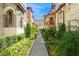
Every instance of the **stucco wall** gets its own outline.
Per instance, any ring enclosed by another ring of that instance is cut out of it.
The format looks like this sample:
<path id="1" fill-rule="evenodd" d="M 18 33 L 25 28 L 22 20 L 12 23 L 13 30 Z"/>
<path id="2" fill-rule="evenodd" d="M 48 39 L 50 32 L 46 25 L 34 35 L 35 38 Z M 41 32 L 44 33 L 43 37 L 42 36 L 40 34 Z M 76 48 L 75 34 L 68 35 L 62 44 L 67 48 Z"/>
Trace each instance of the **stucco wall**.
<path id="1" fill-rule="evenodd" d="M 67 20 L 65 22 L 68 29 L 69 23 L 70 21 L 70 25 L 73 27 L 74 25 L 75 27 L 70 30 L 75 30 L 77 25 L 78 28 L 79 26 L 79 4 L 78 3 L 74 3 L 69 6 L 68 4 L 66 4 L 67 8 L 65 20 Z M 70 10 L 69 8 L 70 6 Z"/>
<path id="2" fill-rule="evenodd" d="M 61 8 L 62 11 L 63 9 L 64 13 L 64 18 L 67 30 L 68 30 L 69 26 L 71 26 L 72 27 L 71 30 L 73 30 L 78 29 L 75 27 L 79 27 L 79 3 L 71 3 L 70 6 L 67 2 L 64 7 Z M 60 19 L 59 12 L 60 10 L 56 13 L 56 27 L 58 31 L 59 22 L 60 23 L 64 22 L 62 21 L 64 20 Z M 69 25 L 69 24 L 70 24 L 71 25 Z"/>
<path id="3" fill-rule="evenodd" d="M 24 33 L 24 28 L 22 28 L 18 27 L 17 29 L 16 27 L 16 34 L 19 34 Z"/>
<path id="4" fill-rule="evenodd" d="M 2 34 L 3 28 L 2 30 L 3 26 L 3 9 L 1 3 L 0 6 L 0 37 Z"/>
<path id="5" fill-rule="evenodd" d="M 21 15 L 19 15 L 17 14 L 18 10 L 17 8 L 18 8 L 16 4 L 17 3 L 0 3 L 0 36 L 14 35 L 19 34 L 24 32 L 24 26 L 26 23 L 24 25 L 24 23 L 26 20 L 26 16 L 25 15 L 27 14 L 23 13 L 25 14 L 21 13 Z M 3 16 L 8 9 L 7 7 L 12 8 L 15 13 L 14 14 L 15 18 L 14 16 L 14 24 L 15 22 L 14 27 L 3 27 L 3 24 L 4 16 Z M 20 19 L 21 21 L 20 17 L 23 17 L 23 24 L 22 22 L 23 26 L 22 29 L 19 24 L 20 24 Z M 20 8 L 19 10 L 21 11 Z"/>
<path id="6" fill-rule="evenodd" d="M 55 23 L 55 15 L 53 14 L 48 14 L 45 19 L 45 28 L 48 28 L 52 25 L 52 26 L 56 24 L 53 24 L 50 25 L 50 18 L 53 17 L 53 19 L 54 23 Z"/>
<path id="7" fill-rule="evenodd" d="M 14 35 L 16 34 L 15 30 L 16 32 L 16 28 L 3 28 L 3 36 L 7 36 Z"/>
<path id="8" fill-rule="evenodd" d="M 41 21 L 37 21 L 37 25 L 39 29 L 43 29 L 44 27 L 44 21 L 42 19 Z"/>

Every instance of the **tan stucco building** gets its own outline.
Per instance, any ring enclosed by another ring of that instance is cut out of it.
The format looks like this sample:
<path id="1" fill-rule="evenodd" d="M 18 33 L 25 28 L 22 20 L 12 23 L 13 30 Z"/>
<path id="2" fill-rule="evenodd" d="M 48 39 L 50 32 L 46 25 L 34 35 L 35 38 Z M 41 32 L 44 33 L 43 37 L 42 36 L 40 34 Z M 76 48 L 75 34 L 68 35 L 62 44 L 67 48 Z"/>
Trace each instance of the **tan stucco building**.
<path id="1" fill-rule="evenodd" d="M 55 22 L 56 26 L 57 31 L 58 30 L 60 26 L 64 23 L 65 23 L 66 13 L 66 4 L 62 3 L 58 3 L 54 5 L 56 5 L 56 24 Z"/>
<path id="2" fill-rule="evenodd" d="M 39 30 L 40 29 L 44 29 L 44 20 L 36 20 L 36 24 Z"/>
<path id="3" fill-rule="evenodd" d="M 44 15 L 44 24 L 45 28 L 54 27 L 55 27 L 55 22 L 56 14 L 55 16 L 56 7 L 53 3 L 51 7 L 52 8 L 47 15 Z"/>
<path id="4" fill-rule="evenodd" d="M 32 24 L 34 21 L 33 12 L 31 7 L 27 7 L 26 12 L 27 16 L 27 20 L 31 22 Z"/>
<path id="5" fill-rule="evenodd" d="M 25 4 L 21 3 L 0 3 L 0 36 L 4 36 L 13 35 L 17 34 L 24 33 L 24 26 L 26 23 L 26 11 Z"/>
<path id="6" fill-rule="evenodd" d="M 69 30 L 69 29 L 74 31 L 75 30 L 79 30 L 79 4 L 77 3 L 63 3 L 59 4 L 60 3 L 56 4 L 56 24 L 57 30 L 59 26 L 64 22 L 66 25 L 66 29 Z"/>
<path id="7" fill-rule="evenodd" d="M 70 30 L 79 30 L 79 3 L 69 3 L 71 4 L 66 4 L 66 8 L 67 12 L 66 10 L 66 15 L 65 19 L 66 27 L 69 28 L 70 26 Z"/>

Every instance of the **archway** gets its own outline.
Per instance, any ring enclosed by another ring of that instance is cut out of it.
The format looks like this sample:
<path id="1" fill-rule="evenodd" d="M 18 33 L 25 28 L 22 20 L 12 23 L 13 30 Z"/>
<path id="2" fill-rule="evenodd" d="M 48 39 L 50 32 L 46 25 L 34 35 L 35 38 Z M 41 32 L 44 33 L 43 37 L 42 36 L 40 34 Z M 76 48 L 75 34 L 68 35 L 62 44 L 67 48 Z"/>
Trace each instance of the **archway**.
<path id="1" fill-rule="evenodd" d="M 4 27 L 13 27 L 14 25 L 14 16 L 15 12 L 13 8 L 11 7 L 6 7 L 4 10 L 4 22 L 3 23 Z"/>
<path id="2" fill-rule="evenodd" d="M 50 17 L 49 22 L 50 27 L 54 26 L 54 18 L 52 17 Z"/>

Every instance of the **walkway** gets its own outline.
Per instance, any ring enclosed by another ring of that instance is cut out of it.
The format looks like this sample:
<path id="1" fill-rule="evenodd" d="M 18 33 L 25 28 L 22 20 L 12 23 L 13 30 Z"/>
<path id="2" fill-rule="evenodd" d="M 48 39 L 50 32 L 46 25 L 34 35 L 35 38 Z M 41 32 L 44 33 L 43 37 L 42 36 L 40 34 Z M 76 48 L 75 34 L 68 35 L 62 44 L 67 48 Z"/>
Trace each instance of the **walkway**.
<path id="1" fill-rule="evenodd" d="M 48 54 L 43 40 L 42 37 L 41 33 L 39 32 L 38 34 L 35 42 L 30 54 L 30 56 L 48 56 Z"/>

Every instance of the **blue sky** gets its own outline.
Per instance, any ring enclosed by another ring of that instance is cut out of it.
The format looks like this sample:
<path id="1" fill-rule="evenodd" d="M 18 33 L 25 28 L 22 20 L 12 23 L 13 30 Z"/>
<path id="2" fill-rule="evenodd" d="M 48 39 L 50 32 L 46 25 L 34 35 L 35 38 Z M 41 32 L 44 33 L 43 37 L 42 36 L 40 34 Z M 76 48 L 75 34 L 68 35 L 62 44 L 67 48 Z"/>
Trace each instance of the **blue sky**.
<path id="1" fill-rule="evenodd" d="M 37 20 L 43 19 L 44 14 L 46 14 L 50 11 L 51 7 L 51 4 L 49 3 L 27 3 L 26 6 L 28 7 L 32 7 L 33 13 L 34 18 Z"/>

